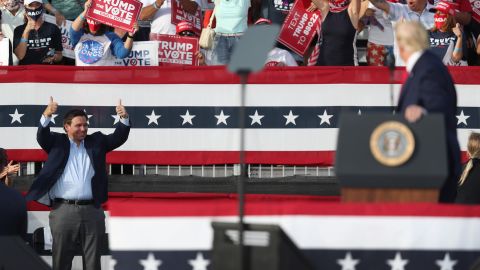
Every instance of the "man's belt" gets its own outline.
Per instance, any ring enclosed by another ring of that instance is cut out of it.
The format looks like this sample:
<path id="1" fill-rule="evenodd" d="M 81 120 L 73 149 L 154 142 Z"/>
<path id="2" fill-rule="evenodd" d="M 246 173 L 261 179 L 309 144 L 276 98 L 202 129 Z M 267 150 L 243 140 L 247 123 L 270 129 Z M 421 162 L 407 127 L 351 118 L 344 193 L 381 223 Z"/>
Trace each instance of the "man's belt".
<path id="1" fill-rule="evenodd" d="M 58 203 L 62 203 L 76 205 L 92 205 L 94 204 L 94 200 L 73 200 L 60 198 L 56 198 L 55 200 L 54 198 L 54 202 Z"/>

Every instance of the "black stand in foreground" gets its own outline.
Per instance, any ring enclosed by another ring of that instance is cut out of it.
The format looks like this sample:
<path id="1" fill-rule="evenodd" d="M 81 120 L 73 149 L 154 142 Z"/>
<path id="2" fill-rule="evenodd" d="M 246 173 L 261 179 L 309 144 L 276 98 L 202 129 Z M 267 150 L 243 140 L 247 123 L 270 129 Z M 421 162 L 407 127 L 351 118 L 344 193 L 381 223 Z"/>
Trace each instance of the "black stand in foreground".
<path id="1" fill-rule="evenodd" d="M 213 223 L 214 233 L 214 239 L 212 257 L 212 266 L 214 270 L 226 269 L 235 270 L 260 269 L 265 270 L 272 269 L 311 269 L 311 267 L 302 267 L 300 261 L 305 265 L 309 265 L 294 244 L 278 226 L 270 225 L 261 226 L 245 224 L 244 217 L 245 200 L 244 181 L 247 176 L 245 161 L 245 148 L 246 88 L 249 75 L 263 69 L 268 53 L 274 46 L 276 38 L 279 32 L 279 27 L 274 25 L 260 25 L 249 28 L 236 46 L 228 67 L 229 71 L 238 75 L 241 83 L 239 118 L 240 138 L 239 161 L 241 170 L 237 180 L 238 208 L 239 223 Z M 289 242 L 288 245 L 280 244 Z M 299 258 L 294 260 L 289 258 Z"/>
<path id="2" fill-rule="evenodd" d="M 36 253 L 21 237 L 17 236 L 9 236 L 0 236 L 0 269 L 5 270 L 17 270 L 21 269 L 36 270 L 47 270 L 51 269 Z"/>

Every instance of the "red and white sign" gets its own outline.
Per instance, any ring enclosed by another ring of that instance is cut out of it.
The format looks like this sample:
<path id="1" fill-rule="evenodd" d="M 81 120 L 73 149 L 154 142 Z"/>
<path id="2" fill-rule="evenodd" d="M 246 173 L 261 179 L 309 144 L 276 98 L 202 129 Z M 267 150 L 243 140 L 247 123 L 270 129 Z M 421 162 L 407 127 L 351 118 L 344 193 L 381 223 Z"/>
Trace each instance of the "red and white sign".
<path id="1" fill-rule="evenodd" d="M 306 11 L 311 2 L 310 0 L 297 0 L 292 9 L 287 16 L 281 29 L 278 39 L 278 41 L 286 46 L 298 54 L 302 56 L 304 55 L 316 33 L 317 28 L 321 22 L 321 12 L 318 10 L 311 12 Z"/>
<path id="2" fill-rule="evenodd" d="M 472 9 L 472 15 L 473 19 L 475 19 L 479 24 L 480 22 L 480 0 L 470 0 L 470 2 Z"/>
<path id="3" fill-rule="evenodd" d="M 158 66 L 158 41 L 140 41 L 138 42 L 134 42 L 131 50 L 128 56 L 122 59 L 114 58 L 109 61 L 108 65 L 115 66 Z"/>
<path id="4" fill-rule="evenodd" d="M 160 66 L 181 65 L 189 65 L 196 66 L 198 65 L 198 61 L 195 55 L 199 50 L 198 38 L 187 37 L 171 35 L 151 34 L 150 36 L 150 40 L 155 40 L 159 41 L 159 47 L 158 51 L 159 63 Z"/>
<path id="5" fill-rule="evenodd" d="M 134 25 L 137 20 L 143 5 L 140 1 L 136 0 L 93 0 L 91 6 L 88 10 L 86 16 L 88 18 L 93 19 L 104 24 L 130 32 L 132 32 L 134 28 Z"/>
<path id="6" fill-rule="evenodd" d="M 171 3 L 172 7 L 171 8 L 172 12 L 171 13 L 171 23 L 176 25 L 180 22 L 183 21 L 187 21 L 191 23 L 194 27 L 194 32 L 199 36 L 200 36 L 202 28 L 202 23 L 201 8 L 202 7 L 198 6 L 196 11 L 195 14 L 191 14 L 185 11 L 182 6 L 179 0 L 172 0 Z"/>
<path id="7" fill-rule="evenodd" d="M 60 26 L 58 26 L 61 32 L 62 36 L 62 45 L 63 49 L 62 54 L 65 57 L 72 58 L 70 59 L 75 59 L 74 47 L 73 46 L 69 30 L 71 27 L 72 23 L 73 22 L 69 20 L 65 20 L 65 23 Z M 56 17 L 48 14 L 44 14 L 44 20 L 53 24 L 56 24 Z"/>

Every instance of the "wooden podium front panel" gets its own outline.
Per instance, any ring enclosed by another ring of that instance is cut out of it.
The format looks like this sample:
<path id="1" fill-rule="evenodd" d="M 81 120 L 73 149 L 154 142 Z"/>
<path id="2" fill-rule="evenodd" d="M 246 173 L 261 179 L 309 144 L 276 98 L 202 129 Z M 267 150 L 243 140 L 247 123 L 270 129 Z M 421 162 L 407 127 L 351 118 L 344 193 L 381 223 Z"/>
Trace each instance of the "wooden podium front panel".
<path id="1" fill-rule="evenodd" d="M 410 189 L 402 188 L 404 189 L 384 188 L 351 188 L 345 187 L 341 189 L 341 201 L 344 202 L 403 202 L 401 203 L 410 202 L 430 202 L 434 203 L 438 202 L 439 193 L 438 189 Z"/>

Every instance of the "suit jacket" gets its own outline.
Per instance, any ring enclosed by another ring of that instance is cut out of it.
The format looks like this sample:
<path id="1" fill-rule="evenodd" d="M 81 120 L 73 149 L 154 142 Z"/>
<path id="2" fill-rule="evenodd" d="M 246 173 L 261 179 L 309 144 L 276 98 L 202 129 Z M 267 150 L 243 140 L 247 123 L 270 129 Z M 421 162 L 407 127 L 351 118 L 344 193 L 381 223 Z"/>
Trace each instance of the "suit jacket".
<path id="1" fill-rule="evenodd" d="M 47 205 L 51 204 L 48 192 L 62 175 L 69 157 L 70 145 L 70 141 L 67 134 L 61 133 L 51 132 L 49 126 L 45 127 L 40 125 L 37 132 L 37 141 L 43 149 L 48 153 L 48 158 L 38 176 L 30 188 L 26 197 L 27 201 L 31 200 L 35 200 Z M 106 135 L 100 132 L 96 132 L 90 135 L 87 135 L 84 141 L 85 148 L 93 166 L 95 173 L 91 181 L 93 199 L 95 202 L 95 206 L 99 207 L 102 203 L 106 202 L 108 196 L 107 181 L 106 154 L 122 145 L 128 138 L 130 127 L 119 122 L 112 134 Z"/>
<path id="2" fill-rule="evenodd" d="M 429 51 L 425 51 L 418 60 L 411 71 L 407 80 L 403 86 L 399 100 L 397 110 L 403 114 L 406 108 L 410 105 L 415 104 L 425 108 L 428 113 L 439 113 L 444 114 L 448 155 L 449 177 L 440 191 L 440 202 L 453 202 L 456 194 L 456 184 L 461 171 L 460 152 L 457 136 L 456 106 L 457 102 L 455 86 L 448 70 L 439 58 Z"/>
<path id="3" fill-rule="evenodd" d="M 25 199 L 23 197 L 19 192 L 8 187 L 2 182 L 0 182 L 0 235 L 17 235 L 25 238 L 27 231 L 27 211 Z"/>

